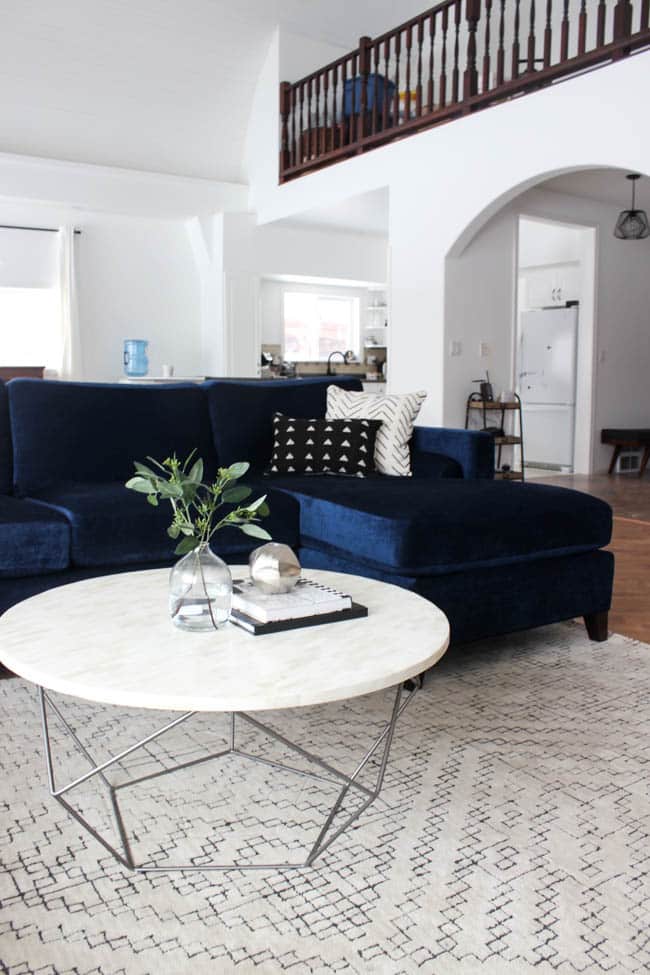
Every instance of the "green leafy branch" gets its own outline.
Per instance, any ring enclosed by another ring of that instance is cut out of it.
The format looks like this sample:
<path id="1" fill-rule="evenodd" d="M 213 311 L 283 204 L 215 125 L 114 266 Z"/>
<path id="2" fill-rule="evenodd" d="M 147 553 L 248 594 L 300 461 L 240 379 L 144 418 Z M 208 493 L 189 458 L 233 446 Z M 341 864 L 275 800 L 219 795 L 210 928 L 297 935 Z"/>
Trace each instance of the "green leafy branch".
<path id="1" fill-rule="evenodd" d="M 135 461 L 136 474 L 126 482 L 126 487 L 145 496 L 151 505 L 158 506 L 160 499 L 170 501 L 174 517 L 166 532 L 174 540 L 180 539 L 175 550 L 176 555 L 184 555 L 209 542 L 215 533 L 223 527 L 232 526 L 255 538 L 269 540 L 272 536 L 257 522 L 270 514 L 265 495 L 248 504 L 243 504 L 252 494 L 251 488 L 237 483 L 247 472 L 250 466 L 247 462 L 236 463 L 227 468 L 220 468 L 213 483 L 203 483 L 204 467 L 202 459 L 193 460 L 196 450 L 182 463 L 173 455 L 161 463 L 148 456 L 151 466 Z M 224 513 L 220 512 L 224 504 L 236 506 Z"/>

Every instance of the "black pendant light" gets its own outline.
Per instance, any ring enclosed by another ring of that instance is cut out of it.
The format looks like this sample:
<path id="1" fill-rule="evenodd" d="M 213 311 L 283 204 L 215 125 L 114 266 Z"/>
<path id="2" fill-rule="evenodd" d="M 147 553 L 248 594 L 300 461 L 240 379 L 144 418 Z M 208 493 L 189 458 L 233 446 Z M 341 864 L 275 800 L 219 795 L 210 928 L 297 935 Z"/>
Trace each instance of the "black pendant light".
<path id="1" fill-rule="evenodd" d="M 639 174 L 630 174 L 626 178 L 632 182 L 632 204 L 630 210 L 623 210 L 619 215 L 614 232 L 614 234 L 617 238 L 625 240 L 638 240 L 646 238 L 650 235 L 650 224 L 646 212 L 635 208 L 635 197 L 636 181 L 640 178 Z"/>

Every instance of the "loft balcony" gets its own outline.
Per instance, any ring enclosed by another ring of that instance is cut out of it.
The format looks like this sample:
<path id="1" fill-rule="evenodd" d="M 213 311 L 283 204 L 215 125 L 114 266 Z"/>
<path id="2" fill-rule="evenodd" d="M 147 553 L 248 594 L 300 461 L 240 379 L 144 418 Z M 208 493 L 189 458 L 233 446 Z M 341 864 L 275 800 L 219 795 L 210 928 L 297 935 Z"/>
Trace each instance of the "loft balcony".
<path id="1" fill-rule="evenodd" d="M 567 77 L 600 67 L 650 47 L 650 0 L 526 0 L 446 0 L 377 38 L 361 37 L 358 48 L 298 81 L 280 84 L 280 183 L 407 136 L 553 84 Z"/>

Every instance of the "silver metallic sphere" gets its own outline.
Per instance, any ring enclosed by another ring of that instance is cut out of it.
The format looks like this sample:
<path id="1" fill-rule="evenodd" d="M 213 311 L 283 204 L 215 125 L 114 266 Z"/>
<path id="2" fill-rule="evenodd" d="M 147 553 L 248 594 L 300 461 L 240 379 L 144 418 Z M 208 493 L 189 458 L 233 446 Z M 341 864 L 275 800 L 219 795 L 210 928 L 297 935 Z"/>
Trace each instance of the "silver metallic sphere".
<path id="1" fill-rule="evenodd" d="M 301 568 L 298 558 L 289 546 L 280 543 L 270 542 L 254 550 L 249 557 L 249 568 L 251 578 L 257 588 L 268 594 L 276 594 L 289 592 L 299 580 L 301 573 Z"/>

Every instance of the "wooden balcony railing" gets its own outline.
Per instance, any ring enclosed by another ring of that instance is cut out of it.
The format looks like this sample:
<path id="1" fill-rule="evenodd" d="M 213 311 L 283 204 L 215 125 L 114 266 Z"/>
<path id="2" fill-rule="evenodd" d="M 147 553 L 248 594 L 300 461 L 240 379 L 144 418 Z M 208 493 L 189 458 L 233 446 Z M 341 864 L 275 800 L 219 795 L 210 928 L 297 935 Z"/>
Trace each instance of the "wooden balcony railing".
<path id="1" fill-rule="evenodd" d="M 616 60 L 650 46 L 650 0 L 444 0 L 431 9 L 377 38 L 361 37 L 358 48 L 299 81 L 280 85 L 281 146 L 280 153 L 280 178 L 282 182 L 413 133 L 553 83 L 557 80 Z"/>

